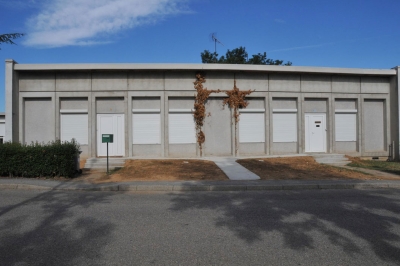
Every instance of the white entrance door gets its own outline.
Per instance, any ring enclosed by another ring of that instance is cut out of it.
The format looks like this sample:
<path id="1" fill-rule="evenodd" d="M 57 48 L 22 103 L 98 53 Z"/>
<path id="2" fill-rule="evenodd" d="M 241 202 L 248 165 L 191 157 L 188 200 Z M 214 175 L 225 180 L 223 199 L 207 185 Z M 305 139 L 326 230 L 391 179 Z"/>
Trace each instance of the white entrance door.
<path id="1" fill-rule="evenodd" d="M 97 156 L 107 156 L 107 144 L 102 142 L 102 134 L 113 134 L 113 143 L 109 143 L 108 152 L 109 156 L 125 156 L 125 145 L 124 122 L 124 114 L 97 114 Z"/>
<path id="2" fill-rule="evenodd" d="M 326 152 L 326 114 L 316 113 L 309 113 L 305 115 L 305 152 Z"/>

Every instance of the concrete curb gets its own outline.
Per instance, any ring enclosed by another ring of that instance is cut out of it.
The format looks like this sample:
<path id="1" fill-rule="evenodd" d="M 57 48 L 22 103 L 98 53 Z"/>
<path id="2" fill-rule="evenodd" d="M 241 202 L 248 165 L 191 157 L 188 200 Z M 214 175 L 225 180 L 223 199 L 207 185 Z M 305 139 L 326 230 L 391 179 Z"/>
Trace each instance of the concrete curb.
<path id="1" fill-rule="evenodd" d="M 195 184 L 186 185 L 178 184 L 177 185 L 171 184 L 167 185 L 153 184 L 123 184 L 101 185 L 70 185 L 50 186 L 26 184 L 0 184 L 0 189 L 36 190 L 41 190 L 48 191 L 52 190 L 57 191 L 94 191 L 125 192 L 131 191 L 144 192 L 158 191 L 169 192 L 207 191 L 255 191 L 288 190 L 316 190 L 339 189 L 383 189 L 391 188 L 400 189 L 400 182 L 358 183 L 315 183 L 279 184 L 247 184 L 233 185 L 218 184 L 213 185 Z"/>

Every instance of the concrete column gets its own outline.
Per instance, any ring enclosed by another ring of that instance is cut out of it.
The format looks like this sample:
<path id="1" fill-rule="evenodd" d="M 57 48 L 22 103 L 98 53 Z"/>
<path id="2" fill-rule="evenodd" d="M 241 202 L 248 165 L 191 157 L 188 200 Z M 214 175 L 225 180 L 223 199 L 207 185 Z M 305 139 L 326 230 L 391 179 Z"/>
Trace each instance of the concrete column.
<path id="1" fill-rule="evenodd" d="M 5 141 L 11 141 L 18 142 L 18 100 L 19 102 L 18 95 L 19 95 L 18 90 L 18 86 L 16 86 L 16 82 L 14 69 L 15 61 L 11 59 L 5 59 L 5 92 L 6 96 L 5 101 L 5 110 L 6 108 L 5 117 Z"/>
<path id="2" fill-rule="evenodd" d="M 399 130 L 400 124 L 400 107 L 399 109 L 400 99 L 399 89 L 400 81 L 400 72 L 399 74 L 400 67 L 398 66 L 393 68 L 397 71 L 397 75 L 391 78 L 390 83 L 390 126 L 391 124 L 390 132 L 390 136 L 389 140 L 391 140 L 390 144 L 394 143 L 394 159 L 399 162 L 399 152 L 400 128 Z"/>
<path id="3" fill-rule="evenodd" d="M 395 86 L 395 90 L 397 94 L 396 100 L 397 98 L 397 103 L 394 105 L 393 106 L 394 109 L 397 109 L 397 126 L 395 130 L 397 131 L 396 133 L 397 141 L 395 141 L 395 160 L 398 161 L 400 160 L 400 154 L 399 156 L 400 150 L 399 148 L 400 144 L 400 120 L 400 110 L 399 106 L 400 102 L 400 95 L 399 91 L 400 83 L 400 67 L 398 66 L 396 67 L 397 75 Z"/>

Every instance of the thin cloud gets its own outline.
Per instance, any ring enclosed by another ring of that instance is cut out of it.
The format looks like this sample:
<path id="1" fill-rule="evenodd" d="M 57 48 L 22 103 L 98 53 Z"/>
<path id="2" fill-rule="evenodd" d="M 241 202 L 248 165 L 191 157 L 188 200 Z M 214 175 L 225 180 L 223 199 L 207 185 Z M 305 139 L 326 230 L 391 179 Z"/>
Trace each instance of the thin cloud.
<path id="1" fill-rule="evenodd" d="M 275 22 L 281 24 L 286 24 L 286 21 L 282 19 L 274 19 Z"/>
<path id="2" fill-rule="evenodd" d="M 110 35 L 113 35 L 123 30 L 130 29 L 140 26 L 147 23 L 153 23 L 158 21 L 166 16 L 187 12 L 185 5 L 185 0 L 87 0 L 47 0 L 41 11 L 27 22 L 29 30 L 24 44 L 28 46 L 49 47 L 55 47 L 79 45 L 90 45 L 110 42 Z"/>

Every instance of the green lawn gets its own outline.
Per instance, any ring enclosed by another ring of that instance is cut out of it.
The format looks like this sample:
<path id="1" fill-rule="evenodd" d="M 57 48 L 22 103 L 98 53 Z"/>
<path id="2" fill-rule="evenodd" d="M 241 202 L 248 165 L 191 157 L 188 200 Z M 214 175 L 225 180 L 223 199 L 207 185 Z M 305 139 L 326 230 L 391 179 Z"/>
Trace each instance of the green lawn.
<path id="1" fill-rule="evenodd" d="M 393 174 L 400 175 L 400 163 L 398 162 L 377 161 L 371 160 L 353 160 L 352 163 L 348 164 L 348 166 L 364 168 L 376 170 Z"/>

